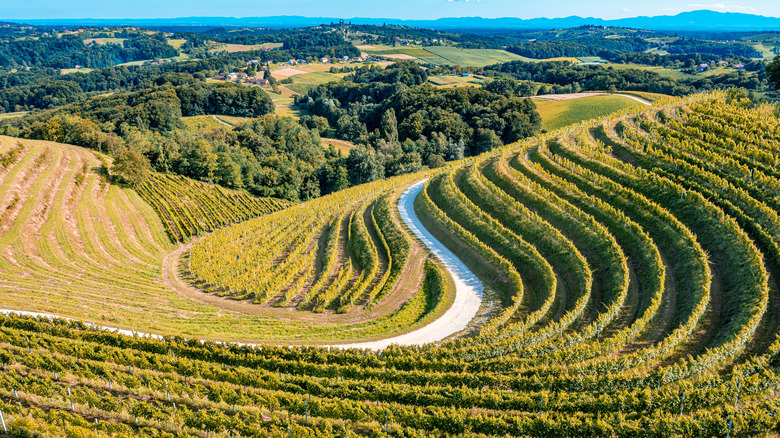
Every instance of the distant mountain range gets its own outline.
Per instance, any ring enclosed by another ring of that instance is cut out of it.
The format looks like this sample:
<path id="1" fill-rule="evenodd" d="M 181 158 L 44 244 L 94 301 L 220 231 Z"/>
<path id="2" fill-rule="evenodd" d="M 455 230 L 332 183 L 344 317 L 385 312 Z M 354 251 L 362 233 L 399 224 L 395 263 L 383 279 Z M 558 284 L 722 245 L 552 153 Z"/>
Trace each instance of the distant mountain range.
<path id="1" fill-rule="evenodd" d="M 705 30 L 710 31 L 771 31 L 780 30 L 780 18 L 740 13 L 729 13 L 706 10 L 698 10 L 670 16 L 638 17 L 609 20 L 598 18 L 573 16 L 562 18 L 544 18 L 524 19 L 507 17 L 501 18 L 464 17 L 456 18 L 444 18 L 433 20 L 409 20 L 374 18 L 345 18 L 346 22 L 357 24 L 395 24 L 415 27 L 446 30 L 461 29 L 554 29 L 569 28 L 587 25 L 618 26 L 663 31 Z M 342 18 L 332 17 L 273 16 L 269 17 L 195 17 L 140 19 L 31 19 L 17 21 L 35 25 L 57 25 L 74 26 L 83 25 L 106 26 L 129 25 L 150 27 L 175 26 L 209 26 L 292 28 L 314 26 L 325 23 L 337 22 Z"/>

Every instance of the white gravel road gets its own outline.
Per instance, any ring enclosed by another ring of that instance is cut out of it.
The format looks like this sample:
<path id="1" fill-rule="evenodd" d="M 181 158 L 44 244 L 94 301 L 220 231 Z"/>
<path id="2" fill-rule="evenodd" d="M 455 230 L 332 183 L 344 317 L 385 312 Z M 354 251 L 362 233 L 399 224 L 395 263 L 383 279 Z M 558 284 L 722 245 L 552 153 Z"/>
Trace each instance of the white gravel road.
<path id="1" fill-rule="evenodd" d="M 333 347 L 346 348 L 383 349 L 393 344 L 406 346 L 427 344 L 442 340 L 465 329 L 476 314 L 481 304 L 483 292 L 482 284 L 466 265 L 440 242 L 423 226 L 414 210 L 414 200 L 424 187 L 425 181 L 420 181 L 412 186 L 403 193 L 399 201 L 399 211 L 402 219 L 416 236 L 425 244 L 442 263 L 450 273 L 455 283 L 456 293 L 454 301 L 449 309 L 440 317 L 424 327 L 402 335 L 377 341 L 340 345 Z"/>
<path id="2" fill-rule="evenodd" d="M 439 318 L 424 327 L 402 335 L 382 340 L 350 344 L 333 345 L 334 348 L 358 348 L 380 350 L 392 345 L 421 345 L 439 341 L 463 330 L 475 316 L 481 304 L 483 288 L 476 276 L 450 251 L 433 236 L 422 224 L 414 211 L 414 200 L 423 188 L 425 181 L 420 181 L 403 193 L 399 202 L 399 210 L 401 217 L 411 230 L 433 253 L 443 264 L 450 273 L 455 283 L 456 295 L 451 307 Z M 146 333 L 96 324 L 86 323 L 87 326 L 106 330 L 129 336 L 137 336 L 161 339 L 160 335 Z M 35 317 L 58 318 L 69 320 L 75 319 L 49 313 L 24 311 L 0 308 L 0 314 L 16 314 Z M 260 346 L 261 344 L 242 344 L 238 345 Z"/>

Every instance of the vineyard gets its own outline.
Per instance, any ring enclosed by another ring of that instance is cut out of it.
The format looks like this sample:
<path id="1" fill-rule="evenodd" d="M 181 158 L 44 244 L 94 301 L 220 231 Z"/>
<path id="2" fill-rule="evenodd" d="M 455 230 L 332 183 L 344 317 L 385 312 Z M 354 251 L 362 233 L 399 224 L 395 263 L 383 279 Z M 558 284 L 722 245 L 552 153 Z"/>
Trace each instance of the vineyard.
<path id="1" fill-rule="evenodd" d="M 346 327 L 309 325 L 311 340 L 378 336 L 430 320 L 447 289 L 447 278 L 397 217 L 397 196 L 413 183 L 428 178 L 415 201 L 416 214 L 427 229 L 479 277 L 486 291 L 478 317 L 462 337 L 423 346 L 395 346 L 380 351 L 290 345 L 283 340 L 295 339 L 295 321 L 281 321 L 284 331 L 259 332 L 250 316 L 228 328 L 279 344 L 217 344 L 167 326 L 156 331 L 184 335 L 164 337 L 121 336 L 76 322 L 12 316 L 0 317 L 0 407 L 9 433 L 27 436 L 388 436 L 517 436 L 570 437 L 773 436 L 780 433 L 780 288 L 780 170 L 780 111 L 777 106 L 757 105 L 734 90 L 670 99 L 523 141 L 441 169 L 360 186 L 220 229 L 183 248 L 177 265 L 182 277 L 205 299 L 267 315 L 294 315 L 304 321 L 331 318 L 354 322 Z M 42 180 L 20 176 L 63 154 L 44 144 L 30 142 L 3 148 L 4 184 L 43 184 Z M 13 265 L 17 254 L 38 254 L 9 246 L 3 253 L 3 287 L 41 280 L 9 273 L 51 260 L 31 255 Z M 5 221 L 16 224 L 29 201 L 4 188 L 2 240 L 10 233 Z M 162 250 L 172 250 L 160 223 L 150 235 Z M 349 320 L 387 306 L 404 302 L 371 321 Z"/>
<path id="2" fill-rule="evenodd" d="M 154 174 L 136 189 L 143 199 L 153 207 L 162 221 L 167 234 L 173 242 L 182 241 L 203 232 L 209 232 L 226 225 L 233 224 L 258 216 L 283 209 L 291 204 L 287 201 L 271 198 L 256 198 L 245 192 L 228 190 L 219 186 L 202 183 L 177 175 Z"/>
<path id="3" fill-rule="evenodd" d="M 390 189 L 372 206 L 389 242 L 399 255 L 386 275 L 390 284 L 396 284 L 406 268 L 408 287 L 368 310 L 336 316 L 254 305 L 248 306 L 227 297 L 210 296 L 187 285 L 181 278 L 180 255 L 197 240 L 197 234 L 290 205 L 284 201 L 251 197 L 245 192 L 233 191 L 175 176 L 157 174 L 135 190 L 110 183 L 106 170 L 111 164 L 108 158 L 83 148 L 59 143 L 0 138 L 0 310 L 21 310 L 54 314 L 111 327 L 160 334 L 176 334 L 201 339 L 244 342 L 354 342 L 377 339 L 414 329 L 444 311 L 446 292 L 424 291 L 419 286 L 425 281 L 423 257 L 407 267 L 406 256 L 419 253 L 393 214 Z M 383 269 L 391 263 L 383 257 L 375 269 Z M 189 239 L 187 244 L 175 242 Z"/>

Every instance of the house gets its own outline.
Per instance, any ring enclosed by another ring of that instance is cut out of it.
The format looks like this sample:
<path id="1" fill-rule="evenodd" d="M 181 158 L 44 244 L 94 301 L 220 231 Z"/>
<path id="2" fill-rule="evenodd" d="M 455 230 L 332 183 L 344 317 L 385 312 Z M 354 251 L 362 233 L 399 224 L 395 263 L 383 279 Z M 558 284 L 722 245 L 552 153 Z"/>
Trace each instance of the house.
<path id="1" fill-rule="evenodd" d="M 469 77 L 470 75 L 471 74 L 465 72 L 460 75 L 463 77 Z"/>
<path id="2" fill-rule="evenodd" d="M 252 76 L 254 77 L 250 77 L 246 80 L 251 84 L 264 85 L 268 84 L 268 80 L 263 78 L 262 76 Z"/>
<path id="3" fill-rule="evenodd" d="M 328 63 L 329 61 L 329 59 L 324 57 L 320 59 L 320 62 L 324 63 Z"/>
<path id="4" fill-rule="evenodd" d="M 217 75 L 212 79 L 217 80 L 225 80 L 225 75 L 219 74 L 221 75 Z"/>
<path id="5" fill-rule="evenodd" d="M 743 71 L 745 69 L 745 65 L 743 64 L 738 64 L 734 65 L 734 68 L 738 70 Z"/>
<path id="6" fill-rule="evenodd" d="M 728 65 L 729 64 L 728 61 L 720 60 L 722 61 L 718 61 L 718 64 L 722 67 L 724 67 Z"/>
<path id="7" fill-rule="evenodd" d="M 697 71 L 700 72 L 702 72 L 708 69 L 709 67 L 709 65 L 705 63 L 701 63 L 697 68 Z"/>
<path id="8" fill-rule="evenodd" d="M 259 62 L 259 60 L 253 59 L 253 60 L 248 61 L 247 60 L 246 65 L 258 64 Z"/>

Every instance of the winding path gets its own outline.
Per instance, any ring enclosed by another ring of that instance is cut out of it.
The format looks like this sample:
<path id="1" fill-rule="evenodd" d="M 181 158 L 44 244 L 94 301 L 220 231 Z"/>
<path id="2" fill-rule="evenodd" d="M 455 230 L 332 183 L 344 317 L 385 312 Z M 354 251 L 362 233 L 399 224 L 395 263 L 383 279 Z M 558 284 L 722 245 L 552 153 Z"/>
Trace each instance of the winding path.
<path id="1" fill-rule="evenodd" d="M 334 348 L 357 348 L 379 350 L 392 345 L 422 345 L 439 341 L 465 329 L 477 313 L 482 302 L 483 286 L 476 276 L 449 250 L 424 227 L 414 210 L 414 200 L 423 189 L 426 179 L 413 185 L 402 194 L 398 205 L 400 216 L 410 229 L 431 251 L 442 263 L 452 276 L 456 290 L 455 298 L 450 308 L 440 317 L 429 324 L 412 332 L 381 340 L 349 344 L 330 345 Z M 90 323 L 84 323 L 90 327 L 107 330 L 129 336 L 135 335 L 161 340 L 161 335 L 151 334 Z M 58 318 L 69 320 L 76 319 L 48 313 L 23 311 L 0 308 L 0 314 L 16 314 L 35 317 Z M 239 345 L 261 346 L 261 344 L 251 344 L 239 343 Z"/>
<path id="2" fill-rule="evenodd" d="M 394 337 L 376 341 L 339 345 L 333 347 L 348 348 L 382 349 L 394 344 L 407 346 L 428 344 L 442 340 L 465 329 L 475 316 L 481 304 L 483 292 L 483 286 L 474 274 L 467 268 L 465 264 L 432 235 L 422 224 L 414 209 L 414 200 L 424 187 L 425 179 L 413 185 L 403 193 L 398 203 L 399 212 L 402 219 L 416 236 L 425 244 L 442 263 L 450 273 L 454 281 L 456 290 L 455 298 L 450 308 L 440 317 L 426 326 L 411 332 Z"/>

